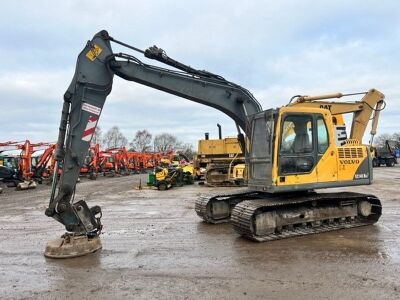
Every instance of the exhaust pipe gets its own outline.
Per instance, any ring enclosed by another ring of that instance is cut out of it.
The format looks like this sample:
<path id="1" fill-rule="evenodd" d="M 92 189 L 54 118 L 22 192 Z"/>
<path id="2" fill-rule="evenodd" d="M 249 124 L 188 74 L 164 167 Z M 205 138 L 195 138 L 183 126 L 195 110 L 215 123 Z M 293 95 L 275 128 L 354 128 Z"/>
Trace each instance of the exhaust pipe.
<path id="1" fill-rule="evenodd" d="M 221 126 L 218 122 L 217 124 L 219 137 L 220 141 L 222 138 L 222 131 Z"/>
<path id="2" fill-rule="evenodd" d="M 209 140 L 209 134 L 207 131 L 205 134 L 205 140 Z"/>

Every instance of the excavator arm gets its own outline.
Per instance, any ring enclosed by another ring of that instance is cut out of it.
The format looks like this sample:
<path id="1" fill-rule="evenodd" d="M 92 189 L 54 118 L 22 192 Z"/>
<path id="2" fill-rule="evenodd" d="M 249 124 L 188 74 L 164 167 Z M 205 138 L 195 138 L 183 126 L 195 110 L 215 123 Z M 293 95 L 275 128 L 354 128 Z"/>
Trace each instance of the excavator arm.
<path id="1" fill-rule="evenodd" d="M 89 208 L 83 200 L 74 203 L 74 197 L 76 182 L 87 152 L 90 146 L 90 142 L 101 114 L 106 99 L 111 91 L 114 75 L 199 103 L 216 108 L 233 119 L 239 129 L 246 130 L 247 124 L 247 116 L 262 111 L 261 106 L 248 90 L 221 77 L 206 71 L 199 71 L 169 58 L 162 49 L 155 47 L 143 51 L 116 40 L 109 36 L 106 31 L 101 31 L 88 43 L 78 57 L 74 76 L 64 96 L 64 100 L 55 157 L 56 161 L 51 195 L 46 215 L 55 219 L 64 225 L 67 231 L 79 235 L 97 235 L 102 227 L 100 222 L 101 210 L 98 206 Z M 149 58 L 157 60 L 180 70 L 176 71 L 145 64 L 132 55 L 112 53 L 111 41 L 140 52 Z M 62 166 L 62 174 L 58 183 L 57 179 L 58 169 Z"/>
<path id="2" fill-rule="evenodd" d="M 350 139 L 354 139 L 361 142 L 367 128 L 369 121 L 372 119 L 370 134 L 371 135 L 370 144 L 372 146 L 373 139 L 376 133 L 380 112 L 384 107 L 385 103 L 383 94 L 375 89 L 372 89 L 367 92 L 352 94 L 345 94 L 339 93 L 316 96 L 296 96 L 292 98 L 293 102 L 289 103 L 289 106 L 311 107 L 328 109 L 333 116 L 342 115 L 344 114 L 353 113 L 353 117 L 351 126 Z M 359 101 L 346 102 L 328 101 L 326 100 L 328 99 L 340 98 L 348 96 L 360 95 L 361 93 L 365 96 Z"/>

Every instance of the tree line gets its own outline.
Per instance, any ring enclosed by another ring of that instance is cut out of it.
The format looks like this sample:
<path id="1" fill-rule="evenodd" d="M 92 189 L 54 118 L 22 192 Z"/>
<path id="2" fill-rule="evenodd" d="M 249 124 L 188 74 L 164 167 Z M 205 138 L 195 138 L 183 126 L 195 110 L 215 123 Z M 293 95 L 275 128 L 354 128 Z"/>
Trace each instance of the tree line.
<path id="1" fill-rule="evenodd" d="M 395 146 L 396 147 L 400 147 L 400 134 L 398 131 L 397 133 L 389 134 L 384 133 L 379 135 L 374 139 L 374 143 L 373 143 L 376 148 L 381 151 L 387 151 L 386 146 L 386 142 L 387 140 L 390 141 L 390 144 Z"/>
<path id="2" fill-rule="evenodd" d="M 130 142 L 126 136 L 121 132 L 118 126 L 114 126 L 104 133 L 98 125 L 92 139 L 92 143 L 101 145 L 102 147 L 109 148 L 114 148 L 127 147 L 129 151 L 144 152 L 165 152 L 171 150 L 179 151 L 191 159 L 194 154 L 193 145 L 179 140 L 175 135 L 168 133 L 161 133 L 154 136 L 146 129 L 136 131 L 136 132 Z"/>

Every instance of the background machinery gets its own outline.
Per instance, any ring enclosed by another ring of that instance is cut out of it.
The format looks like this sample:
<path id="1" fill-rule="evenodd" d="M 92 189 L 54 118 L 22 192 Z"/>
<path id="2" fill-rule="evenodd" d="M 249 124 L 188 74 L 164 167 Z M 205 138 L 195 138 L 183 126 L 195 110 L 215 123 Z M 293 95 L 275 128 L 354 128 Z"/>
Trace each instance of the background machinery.
<path id="1" fill-rule="evenodd" d="M 120 175 L 129 175 L 130 171 L 129 166 L 129 158 L 128 153 L 125 147 L 121 147 L 119 148 L 109 148 L 104 151 L 108 153 L 109 153 L 113 156 L 113 161 L 114 173 Z"/>
<path id="2" fill-rule="evenodd" d="M 397 158 L 400 157 L 400 139 L 388 139 L 390 140 L 386 140 L 385 143 L 388 150 L 391 154 Z"/>
<path id="3" fill-rule="evenodd" d="M 100 145 L 98 144 L 92 144 L 88 151 L 87 155 L 81 168 L 80 169 L 80 175 L 87 176 L 88 176 L 88 178 L 92 180 L 96 180 L 101 166 L 100 151 Z"/>
<path id="4" fill-rule="evenodd" d="M 41 155 L 37 157 L 37 161 L 33 162 L 32 160 L 33 177 L 38 183 L 42 183 L 43 179 L 48 179 L 50 178 L 54 168 L 54 161 L 53 156 L 55 149 L 56 145 L 54 144 L 48 144 L 47 146 Z"/>
<path id="5" fill-rule="evenodd" d="M 19 190 L 31 189 L 36 188 L 36 181 L 41 182 L 41 178 L 35 176 L 39 175 L 32 164 L 34 160 L 32 156 L 35 151 L 51 146 L 49 143 L 37 143 L 33 144 L 28 140 L 21 142 L 8 142 L 0 144 L 0 150 L 16 150 L 20 153 L 17 155 L 1 155 L 0 160 L 0 178 L 4 183 L 14 185 L 18 191 Z"/>
<path id="6" fill-rule="evenodd" d="M 372 224 L 378 220 L 381 214 L 381 202 L 373 195 L 347 192 L 337 193 L 316 193 L 314 189 L 371 184 L 372 180 L 372 161 L 368 146 L 361 144 L 368 123 L 372 116 L 371 136 L 375 134 L 379 113 L 383 106 L 383 94 L 375 90 L 357 94 L 362 96 L 362 100 L 349 103 L 325 101 L 329 99 L 350 95 L 337 94 L 313 97 L 303 96 L 294 97 L 289 105 L 275 109 L 263 110 L 260 104 L 248 90 L 213 73 L 194 69 L 168 57 L 163 50 L 155 46 L 143 51 L 112 38 L 106 31 L 101 31 L 88 43 L 78 57 L 75 74 L 70 85 L 65 93 L 56 152 L 56 170 L 61 162 L 63 171 L 59 181 L 55 178 L 46 214 L 63 224 L 67 232 L 62 238 L 48 243 L 45 253 L 47 257 L 68 257 L 87 254 L 101 248 L 99 234 L 102 228 L 100 206 L 89 207 L 84 200 L 73 202 L 76 181 L 105 101 L 112 89 L 113 75 L 218 109 L 233 119 L 238 128 L 238 139 L 245 153 L 248 172 L 248 191 L 228 195 L 198 198 L 195 207 L 197 214 L 206 221 L 213 223 L 231 221 L 236 231 L 243 236 L 256 241 L 264 241 Z M 175 71 L 146 64 L 130 54 L 112 53 L 111 42 L 119 44 L 179 70 Z M 344 113 L 354 113 L 350 136 L 339 145 L 336 143 L 335 128 Z M 244 130 L 249 142 L 246 152 Z"/>
<path id="7" fill-rule="evenodd" d="M 396 141 L 385 140 L 385 148 L 383 149 L 379 149 L 375 147 L 372 147 L 371 150 L 373 158 L 372 163 L 374 168 L 375 167 L 382 167 L 380 166 L 392 167 L 396 164 L 398 163 L 396 153 Z"/>
<path id="8" fill-rule="evenodd" d="M 197 153 L 193 159 L 194 171 L 196 179 L 204 178 L 207 184 L 213 186 L 238 186 L 246 184 L 245 171 L 245 156 L 242 151 L 241 146 L 237 137 L 232 137 L 222 138 L 221 126 L 217 123 L 219 130 L 219 139 L 209 139 L 209 134 L 205 133 L 205 139 L 198 141 L 198 148 Z"/>
<path id="9" fill-rule="evenodd" d="M 186 184 L 193 184 L 194 174 L 193 166 L 191 164 L 187 156 L 181 153 L 177 153 L 171 150 L 165 153 L 153 153 L 154 161 L 158 164 L 154 167 L 154 171 L 149 174 L 148 186 L 155 186 L 159 190 L 166 190 L 176 186 L 178 187 L 182 186 Z"/>
<path id="10" fill-rule="evenodd" d="M 19 148 L 15 145 L 19 142 L 10 141 L 6 142 L 0 143 L 0 181 L 7 185 L 11 184 L 12 186 L 16 186 L 20 181 L 21 183 L 20 173 L 18 169 L 19 167 L 19 163 L 18 156 L 14 155 L 11 155 L 7 153 L 10 150 L 14 150 Z"/>
<path id="11" fill-rule="evenodd" d="M 193 178 L 192 174 L 189 169 L 184 166 L 173 166 L 169 167 L 156 166 L 155 169 L 154 174 L 149 173 L 149 180 L 148 185 L 153 185 L 159 190 L 166 190 L 176 186 L 176 187 L 180 187 L 186 184 L 193 184 Z"/>

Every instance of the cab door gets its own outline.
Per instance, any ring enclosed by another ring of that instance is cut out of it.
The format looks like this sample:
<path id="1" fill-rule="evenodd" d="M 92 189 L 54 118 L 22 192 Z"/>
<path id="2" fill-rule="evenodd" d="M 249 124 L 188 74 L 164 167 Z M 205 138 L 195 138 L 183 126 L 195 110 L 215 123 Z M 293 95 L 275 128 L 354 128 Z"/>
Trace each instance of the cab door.
<path id="1" fill-rule="evenodd" d="M 318 114 L 316 117 L 316 134 L 317 142 L 316 140 L 317 150 L 317 175 L 319 183 L 324 182 L 328 182 L 337 181 L 338 168 L 337 167 L 337 159 L 335 143 L 332 136 L 329 135 L 327 123 L 322 114 Z"/>
<path id="2" fill-rule="evenodd" d="M 272 166 L 273 150 L 274 124 L 277 111 L 272 109 L 255 114 L 249 117 L 249 128 L 247 128 L 247 136 L 251 137 L 250 142 L 249 152 L 246 156 L 246 164 L 249 168 L 248 173 L 248 184 L 249 188 L 264 191 L 269 189 L 272 185 Z"/>
<path id="3" fill-rule="evenodd" d="M 315 142 L 315 118 L 313 113 L 284 113 L 281 118 L 279 154 L 278 161 L 278 167 L 279 183 L 284 184 L 301 184 L 315 181 L 314 177 L 310 180 L 309 176 L 313 171 L 316 165 L 317 161 Z"/>

